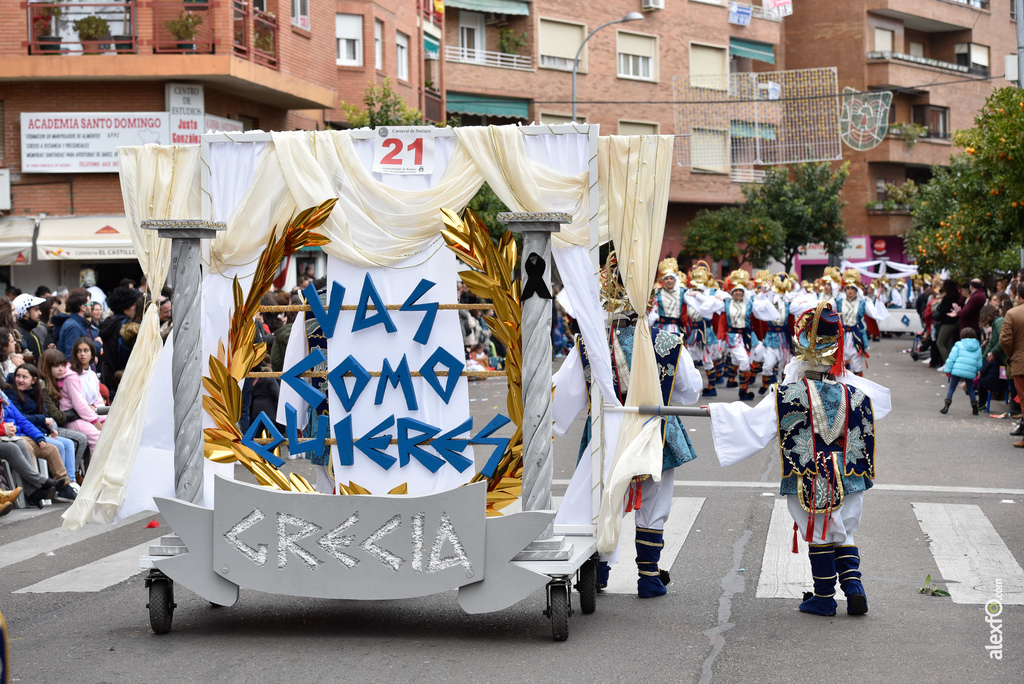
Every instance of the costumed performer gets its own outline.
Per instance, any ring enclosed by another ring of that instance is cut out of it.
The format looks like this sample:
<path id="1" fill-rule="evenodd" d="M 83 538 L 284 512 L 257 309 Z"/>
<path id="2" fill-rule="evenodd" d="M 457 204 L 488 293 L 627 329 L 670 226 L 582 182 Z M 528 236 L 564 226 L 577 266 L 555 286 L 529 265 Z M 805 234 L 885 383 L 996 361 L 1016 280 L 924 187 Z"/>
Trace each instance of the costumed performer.
<path id="1" fill-rule="evenodd" d="M 794 521 L 793 551 L 797 551 L 796 530 L 808 541 L 814 592 L 805 594 L 799 609 L 806 613 L 827 616 L 836 615 L 835 587 L 837 579 L 847 599 L 847 614 L 860 615 L 868 612 L 866 593 L 861 581 L 859 549 L 854 538 L 860 524 L 864 492 L 871 487 L 875 474 L 875 420 L 884 417 L 891 408 L 888 389 L 843 370 L 844 329 L 838 314 L 825 303 L 799 317 L 793 339 L 796 359 L 787 366 L 783 385 L 773 386 L 768 396 L 753 408 L 740 402 L 710 404 L 712 434 L 718 458 L 723 467 L 743 460 L 760 451 L 778 435 L 782 469 L 781 490 Z"/>
<path id="2" fill-rule="evenodd" d="M 680 276 L 676 259 L 669 257 L 659 262 L 658 275 L 662 287 L 655 294 L 655 309 L 657 316 L 657 325 L 663 330 L 677 334 L 681 333 L 685 326 L 684 318 L 686 314 L 683 298 L 683 288 L 679 286 Z"/>
<path id="3" fill-rule="evenodd" d="M 649 476 L 631 484 L 625 511 L 635 510 L 636 538 L 636 560 L 638 571 L 637 593 L 641 599 L 665 595 L 670 578 L 668 571 L 659 569 L 658 564 L 664 543 L 664 530 L 671 508 L 675 468 L 695 458 L 696 453 L 680 417 L 666 417 L 662 425 L 663 455 L 660 483 Z M 610 336 L 613 386 L 620 401 L 624 403 L 633 354 L 635 318 L 618 276 L 614 255 L 610 255 L 602 274 L 602 301 L 611 318 Z M 692 404 L 700 399 L 702 379 L 685 347 L 682 336 L 654 327 L 651 332 L 664 403 L 672 405 Z M 591 367 L 582 336 L 576 335 L 574 346 L 554 378 L 555 392 L 551 408 L 555 434 L 564 435 L 580 412 L 589 408 Z M 602 558 L 598 567 L 598 586 L 602 588 L 607 585 L 610 570 L 608 562 Z M 582 456 L 591 439 L 592 425 L 588 416 L 577 461 Z"/>
<path id="4" fill-rule="evenodd" d="M 700 261 L 689 270 L 689 287 L 683 295 L 686 315 L 686 348 L 693 362 L 705 370 L 706 380 L 703 391 L 703 396 L 718 396 L 715 386 L 722 378 L 722 352 L 715 326 L 715 318 L 724 311 L 724 305 L 721 298 L 717 296 L 717 291 L 708 266 L 705 262 Z"/>
<path id="5" fill-rule="evenodd" d="M 765 322 L 766 328 L 763 338 L 763 347 L 762 384 L 757 393 L 762 394 L 767 393 L 769 387 L 777 381 L 777 369 L 783 369 L 791 358 L 789 325 L 790 303 L 786 297 L 792 288 L 792 282 L 786 272 L 779 272 L 765 290 L 755 295 L 752 310 L 754 317 Z"/>
<path id="6" fill-rule="evenodd" d="M 754 394 L 748 390 L 754 375 L 751 366 L 750 353 L 759 342 L 753 332 L 751 321 L 753 297 L 748 296 L 749 275 L 743 268 L 731 272 L 727 280 L 731 298 L 725 301 L 725 314 L 727 326 L 727 340 L 730 365 L 738 373 L 739 395 L 740 400 L 754 399 Z"/>
<path id="7" fill-rule="evenodd" d="M 846 367 L 856 375 L 863 375 L 865 360 L 868 356 L 868 333 L 865 319 L 868 303 L 861 291 L 861 273 L 855 269 L 848 269 L 844 276 L 844 296 L 836 300 L 835 308 L 841 319 L 844 328 L 846 340 L 843 360 Z"/>

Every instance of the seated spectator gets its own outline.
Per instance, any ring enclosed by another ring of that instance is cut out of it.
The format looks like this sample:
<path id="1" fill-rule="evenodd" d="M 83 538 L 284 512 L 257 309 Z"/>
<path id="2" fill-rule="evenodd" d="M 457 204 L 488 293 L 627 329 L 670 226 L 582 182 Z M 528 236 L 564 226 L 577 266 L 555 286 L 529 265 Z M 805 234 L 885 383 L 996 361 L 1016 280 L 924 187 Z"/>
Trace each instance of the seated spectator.
<path id="1" fill-rule="evenodd" d="M 3 424 L 4 437 L 20 437 L 20 443 L 26 445 L 30 458 L 40 458 L 46 460 L 52 479 L 57 482 L 57 495 L 68 500 L 74 500 L 77 494 L 70 486 L 70 480 L 60 455 L 56 448 L 46 442 L 44 435 L 21 414 L 4 392 L 0 390 L 0 420 Z"/>
<path id="2" fill-rule="evenodd" d="M 87 453 L 89 443 L 86 435 L 79 431 L 67 428 L 68 423 L 79 418 L 73 409 L 61 410 L 59 406 L 61 398 L 61 388 L 68 363 L 63 354 L 54 348 L 44 351 L 39 368 L 40 377 L 39 381 L 40 391 L 44 401 L 47 415 L 54 419 L 58 426 L 58 433 L 62 436 L 71 439 L 76 445 L 76 473 L 84 475 L 89 459 Z"/>
<path id="3" fill-rule="evenodd" d="M 74 345 L 74 354 L 68 367 L 64 374 L 59 407 L 62 410 L 74 409 L 77 414 L 77 419 L 68 422 L 67 427 L 82 432 L 87 436 L 91 452 L 95 454 L 100 432 L 106 417 L 96 413 L 95 409 L 104 405 L 100 390 L 99 377 L 90 369 L 96 351 L 91 339 L 82 335 Z"/>
<path id="4" fill-rule="evenodd" d="M 47 327 L 41 320 L 41 305 L 46 303 L 46 300 L 27 294 L 22 294 L 13 301 L 13 308 L 17 324 L 21 332 L 23 343 L 23 349 L 26 353 L 30 353 L 34 363 L 38 363 L 42 353 L 50 345 L 50 336 Z"/>
<path id="5" fill-rule="evenodd" d="M 21 413 L 30 422 L 44 435 L 47 442 L 57 448 L 67 473 L 72 476 L 77 472 L 76 461 L 76 444 L 70 438 L 59 436 L 55 420 L 47 415 L 39 384 L 39 373 L 34 365 L 25 363 L 19 366 L 14 375 L 14 384 L 6 391 L 12 403 Z M 76 494 L 78 490 L 77 485 L 73 480 L 69 484 Z"/>
<path id="6" fill-rule="evenodd" d="M 5 379 L 13 374 L 18 365 L 24 362 L 23 355 L 17 351 L 17 340 L 12 331 L 7 328 L 0 327 L 0 379 Z"/>

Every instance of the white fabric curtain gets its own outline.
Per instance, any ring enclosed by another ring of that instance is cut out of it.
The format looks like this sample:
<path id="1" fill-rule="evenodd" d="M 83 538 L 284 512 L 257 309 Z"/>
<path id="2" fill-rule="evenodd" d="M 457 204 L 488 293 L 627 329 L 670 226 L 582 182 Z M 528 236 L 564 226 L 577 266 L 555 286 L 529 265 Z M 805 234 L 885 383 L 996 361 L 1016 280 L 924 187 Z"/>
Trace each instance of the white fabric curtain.
<path id="1" fill-rule="evenodd" d="M 841 267 L 844 270 L 848 268 L 853 268 L 859 271 L 863 275 L 873 279 L 878 278 L 884 275 L 896 278 L 905 278 L 914 276 L 918 274 L 918 268 L 916 264 L 906 264 L 884 260 L 878 260 L 855 263 L 847 260 L 843 260 Z"/>
<path id="2" fill-rule="evenodd" d="M 612 136 L 599 140 L 599 180 L 607 209 L 609 228 L 616 250 L 619 271 L 631 305 L 637 316 L 626 405 L 659 405 L 661 401 L 660 384 L 647 310 L 662 244 L 672 166 L 673 136 Z M 646 421 L 638 415 L 632 414 L 624 417 L 613 464 L 602 498 L 598 527 L 598 550 L 605 554 L 616 548 L 620 529 L 622 500 L 632 478 L 638 475 L 648 475 L 661 480 L 662 444 L 659 419 Z"/>
<path id="3" fill-rule="evenodd" d="M 113 521 L 125 497 L 125 489 L 134 465 L 145 423 L 150 387 L 162 348 L 157 307 L 151 304 L 145 311 L 136 342 L 77 500 L 64 514 L 64 529 L 75 529 L 89 522 L 108 523 Z M 171 241 L 158 237 L 156 230 L 141 230 L 141 222 L 147 219 L 194 218 L 200 215 L 200 199 L 198 194 L 199 150 L 198 146 L 167 146 L 148 145 L 141 147 L 123 147 L 118 149 L 121 181 L 127 221 L 132 240 L 151 292 L 160 293 L 170 267 Z"/>

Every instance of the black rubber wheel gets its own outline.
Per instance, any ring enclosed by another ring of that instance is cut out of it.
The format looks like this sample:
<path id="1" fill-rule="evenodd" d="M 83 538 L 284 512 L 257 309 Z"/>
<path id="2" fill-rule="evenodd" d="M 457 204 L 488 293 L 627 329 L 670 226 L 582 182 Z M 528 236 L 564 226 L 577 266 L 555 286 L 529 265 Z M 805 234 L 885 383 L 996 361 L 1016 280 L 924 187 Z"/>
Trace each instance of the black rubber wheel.
<path id="1" fill-rule="evenodd" d="M 560 584 L 551 587 L 550 594 L 549 616 L 551 621 L 553 640 L 560 641 L 566 641 L 569 635 L 569 595 L 568 586 Z"/>
<path id="2" fill-rule="evenodd" d="M 583 614 L 591 614 L 595 612 L 597 600 L 597 562 L 591 559 L 586 561 L 579 569 L 579 579 L 576 587 L 580 594 L 580 609 Z"/>
<path id="3" fill-rule="evenodd" d="M 171 628 L 174 605 L 173 594 L 173 585 L 171 581 L 166 579 L 160 579 L 151 581 L 149 589 L 149 609 L 151 628 L 155 634 L 167 634 Z"/>

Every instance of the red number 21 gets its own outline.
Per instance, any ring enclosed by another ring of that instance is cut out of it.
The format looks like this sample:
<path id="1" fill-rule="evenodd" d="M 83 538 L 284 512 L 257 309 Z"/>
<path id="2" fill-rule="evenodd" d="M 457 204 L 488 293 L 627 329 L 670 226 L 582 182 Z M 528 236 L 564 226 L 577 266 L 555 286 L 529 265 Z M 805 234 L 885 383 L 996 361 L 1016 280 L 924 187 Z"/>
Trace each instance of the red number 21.
<path id="1" fill-rule="evenodd" d="M 393 148 L 381 160 L 381 164 L 386 164 L 401 165 L 402 161 L 397 157 L 403 151 L 403 145 L 400 139 L 388 138 L 383 141 L 382 146 Z"/>

